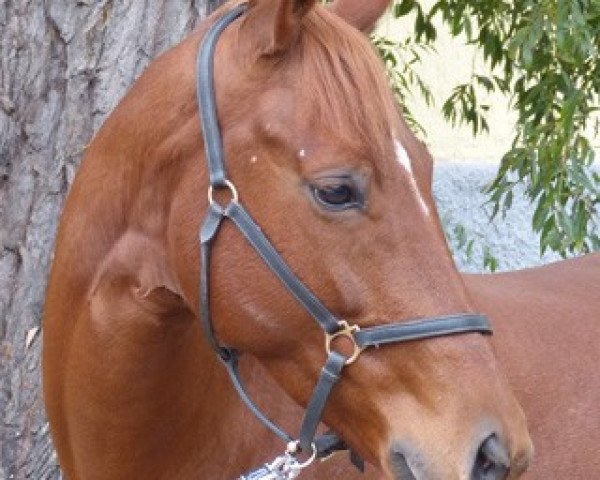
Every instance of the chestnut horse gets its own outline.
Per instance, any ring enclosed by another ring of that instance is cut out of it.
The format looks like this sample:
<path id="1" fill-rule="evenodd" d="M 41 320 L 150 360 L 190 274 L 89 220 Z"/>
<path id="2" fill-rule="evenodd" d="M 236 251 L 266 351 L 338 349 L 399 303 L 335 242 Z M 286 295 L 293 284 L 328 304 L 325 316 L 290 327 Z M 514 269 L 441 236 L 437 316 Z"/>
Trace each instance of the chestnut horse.
<path id="1" fill-rule="evenodd" d="M 554 268 L 574 279 L 568 290 L 555 275 L 528 273 L 502 277 L 460 277 L 446 245 L 430 191 L 430 157 L 397 114 L 381 65 L 366 39 L 348 23 L 309 0 L 253 0 L 245 14 L 226 29 L 219 40 L 214 66 L 219 119 L 229 171 L 248 209 L 300 279 L 338 316 L 364 328 L 405 319 L 484 310 L 497 324 L 496 349 L 519 395 L 533 417 L 534 432 L 549 455 L 537 462 L 544 478 L 593 478 L 594 467 L 589 445 L 560 433 L 584 432 L 593 441 L 592 421 L 599 419 L 586 392 L 598 391 L 598 381 L 579 355 L 599 359 L 590 334 L 598 331 L 593 301 L 547 301 L 547 287 L 583 296 L 597 277 L 598 257 Z M 45 309 L 43 366 L 45 403 L 60 462 L 69 479 L 151 479 L 233 478 L 281 452 L 281 444 L 246 410 L 201 331 L 198 290 L 200 267 L 198 230 L 207 205 L 204 145 L 197 117 L 195 58 L 207 28 L 234 5 L 229 4 L 150 66 L 106 122 L 89 147 L 68 198 L 61 221 Z M 345 369 L 325 408 L 323 422 L 370 463 L 369 476 L 404 479 L 518 479 L 529 465 L 532 449 L 525 419 L 487 337 L 473 333 L 442 337 L 365 351 L 355 364 Z M 324 357 L 322 333 L 230 224 L 224 224 L 213 251 L 211 306 L 218 341 L 245 353 L 242 373 L 253 396 L 271 418 L 293 432 L 317 380 Z M 356 474 L 340 459 L 307 470 L 313 478 L 352 478 Z M 542 341 L 558 356 L 569 345 L 574 354 L 551 366 Z M 551 404 L 553 399 L 563 400 L 579 388 L 582 392 L 580 405 Z M 560 328 L 564 311 L 581 323 Z M 587 367 L 588 387 L 579 383 Z"/>

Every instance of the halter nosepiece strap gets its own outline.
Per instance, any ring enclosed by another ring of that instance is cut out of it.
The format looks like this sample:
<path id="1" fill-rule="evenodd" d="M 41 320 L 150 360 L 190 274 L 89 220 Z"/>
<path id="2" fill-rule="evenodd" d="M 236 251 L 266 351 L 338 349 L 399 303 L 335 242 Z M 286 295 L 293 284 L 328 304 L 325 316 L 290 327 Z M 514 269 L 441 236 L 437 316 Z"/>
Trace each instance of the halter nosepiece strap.
<path id="1" fill-rule="evenodd" d="M 286 453 L 245 478 L 293 478 L 314 459 L 326 457 L 335 451 L 349 448 L 332 431 L 316 438 L 316 433 L 326 402 L 344 367 L 355 362 L 363 351 L 370 347 L 425 339 L 442 336 L 475 332 L 491 334 L 492 330 L 486 317 L 476 314 L 460 314 L 384 325 L 362 329 L 337 318 L 291 270 L 239 201 L 236 186 L 227 178 L 221 134 L 218 121 L 214 87 L 213 66 L 216 44 L 223 30 L 246 11 L 247 5 L 240 5 L 229 11 L 213 24 L 205 35 L 198 57 L 197 70 L 197 92 L 209 177 L 209 207 L 200 231 L 201 262 L 199 291 L 201 324 L 207 339 L 225 366 L 236 390 L 245 404 L 263 424 L 288 445 Z M 325 332 L 326 361 L 307 407 L 298 438 L 290 436 L 263 414 L 247 394 L 239 373 L 238 365 L 239 355 L 237 351 L 219 343 L 213 331 L 210 304 L 210 270 L 211 248 L 220 226 L 225 219 L 231 220 L 280 281 Z M 333 341 L 338 337 L 346 337 L 353 345 L 353 353 L 347 357 L 333 349 Z M 215 189 L 229 189 L 231 198 L 226 206 L 221 205 L 212 198 Z M 309 461 L 302 463 L 296 458 L 299 451 L 310 456 Z M 362 470 L 362 461 L 353 454 L 354 463 Z"/>

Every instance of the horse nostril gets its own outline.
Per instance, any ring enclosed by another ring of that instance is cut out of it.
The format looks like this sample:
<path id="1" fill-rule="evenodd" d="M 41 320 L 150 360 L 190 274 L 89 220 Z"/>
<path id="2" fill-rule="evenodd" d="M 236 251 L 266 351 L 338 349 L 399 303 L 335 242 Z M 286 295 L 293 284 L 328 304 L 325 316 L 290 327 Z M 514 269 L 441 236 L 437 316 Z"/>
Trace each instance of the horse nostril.
<path id="1" fill-rule="evenodd" d="M 471 480 L 504 480 L 508 476 L 510 464 L 510 460 L 506 449 L 495 434 L 491 434 L 481 445 L 477 453 L 471 476 Z"/>
<path id="2" fill-rule="evenodd" d="M 391 462 L 392 468 L 396 478 L 403 480 L 416 480 L 414 474 L 407 461 L 406 456 L 402 452 L 398 451 L 392 451 L 391 458 Z"/>

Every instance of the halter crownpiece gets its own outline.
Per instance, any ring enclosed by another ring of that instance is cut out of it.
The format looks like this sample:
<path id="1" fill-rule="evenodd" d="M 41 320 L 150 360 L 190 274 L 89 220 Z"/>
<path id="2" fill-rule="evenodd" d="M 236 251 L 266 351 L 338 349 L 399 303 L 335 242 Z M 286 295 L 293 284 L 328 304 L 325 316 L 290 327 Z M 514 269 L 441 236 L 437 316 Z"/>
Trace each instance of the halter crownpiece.
<path id="1" fill-rule="evenodd" d="M 208 341 L 223 363 L 241 399 L 259 420 L 288 446 L 286 453 L 272 462 L 240 478 L 251 480 L 287 480 L 295 478 L 316 458 L 325 458 L 339 450 L 348 450 L 347 445 L 332 432 L 314 438 L 328 398 L 345 367 L 356 361 L 366 348 L 457 334 L 473 333 L 492 334 L 492 329 L 486 317 L 478 314 L 466 313 L 387 324 L 368 328 L 360 328 L 336 317 L 293 272 L 239 201 L 238 191 L 227 175 L 224 162 L 224 155 L 215 99 L 213 67 L 216 44 L 222 32 L 246 11 L 247 5 L 239 5 L 226 13 L 211 26 L 205 36 L 199 52 L 197 66 L 197 91 L 205 152 L 209 175 L 208 210 L 200 231 L 201 258 L 199 292 L 201 325 Z M 307 407 L 298 439 L 290 436 L 263 414 L 247 394 L 238 370 L 239 352 L 219 343 L 213 330 L 210 306 L 210 285 L 209 280 L 211 248 L 220 226 L 225 219 L 231 220 L 275 275 L 325 332 L 325 348 L 327 359 Z M 353 353 L 347 357 L 336 351 L 333 344 L 337 337 L 346 337 L 353 345 Z M 232 197 L 225 206 L 213 200 L 213 192 L 218 189 L 228 189 Z M 297 458 L 300 452 L 310 454 L 308 460 L 302 462 Z M 362 462 L 354 453 L 352 462 L 362 469 Z"/>

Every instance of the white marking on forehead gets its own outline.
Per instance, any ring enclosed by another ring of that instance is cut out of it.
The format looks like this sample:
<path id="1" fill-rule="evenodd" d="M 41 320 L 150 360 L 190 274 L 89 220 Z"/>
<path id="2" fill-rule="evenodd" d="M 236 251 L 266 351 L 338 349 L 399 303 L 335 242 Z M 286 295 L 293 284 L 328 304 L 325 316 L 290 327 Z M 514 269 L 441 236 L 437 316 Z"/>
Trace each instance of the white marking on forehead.
<path id="1" fill-rule="evenodd" d="M 306 156 L 306 151 L 303 149 L 301 149 L 298 153 L 299 158 L 304 159 Z"/>
<path id="2" fill-rule="evenodd" d="M 422 210 L 423 210 L 426 215 L 430 215 L 429 209 L 422 196 L 415 179 L 412 167 L 412 163 L 410 158 L 406 150 L 399 140 L 395 138 L 394 143 L 396 155 L 398 162 L 406 171 L 408 173 L 408 177 L 411 188 L 414 192 L 417 197 Z"/>
<path id="3" fill-rule="evenodd" d="M 257 162 L 258 158 L 255 154 L 254 156 L 251 157 L 250 162 L 253 164 Z"/>

